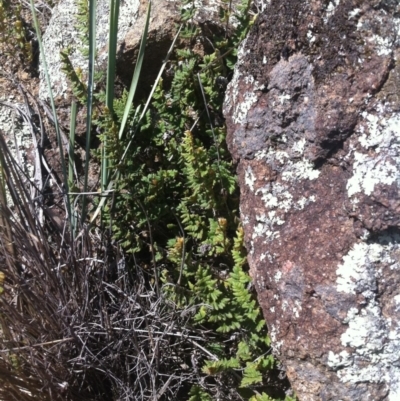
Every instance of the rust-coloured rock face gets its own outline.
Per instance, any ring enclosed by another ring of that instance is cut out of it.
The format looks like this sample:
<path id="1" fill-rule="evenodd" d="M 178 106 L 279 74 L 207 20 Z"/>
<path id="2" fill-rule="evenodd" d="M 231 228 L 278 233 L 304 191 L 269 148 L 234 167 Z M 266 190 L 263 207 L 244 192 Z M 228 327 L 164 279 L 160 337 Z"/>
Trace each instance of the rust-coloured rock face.
<path id="1" fill-rule="evenodd" d="M 252 274 L 269 328 L 275 352 L 284 364 L 294 389 L 300 400 L 391 400 L 400 400 L 400 53 L 400 7 L 398 1 L 356 0 L 339 1 L 291 0 L 270 0 L 240 50 L 239 62 L 225 100 L 229 148 L 238 165 L 241 194 L 241 212 Z"/>

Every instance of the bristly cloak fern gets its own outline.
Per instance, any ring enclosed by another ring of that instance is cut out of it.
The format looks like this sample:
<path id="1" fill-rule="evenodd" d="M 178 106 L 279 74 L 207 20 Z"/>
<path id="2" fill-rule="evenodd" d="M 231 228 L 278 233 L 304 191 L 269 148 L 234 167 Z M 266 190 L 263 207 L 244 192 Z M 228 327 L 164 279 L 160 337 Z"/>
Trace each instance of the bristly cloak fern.
<path id="1" fill-rule="evenodd" d="M 135 146 L 131 146 L 123 165 L 117 163 L 126 144 L 116 133 L 116 126 L 122 117 L 126 96 L 114 103 L 114 116 L 99 104 L 95 123 L 106 137 L 111 167 L 119 173 L 118 187 L 103 216 L 104 223 L 109 224 L 114 238 L 145 271 L 151 262 L 160 273 L 163 296 L 175 313 L 189 314 L 188 325 L 202 332 L 209 340 L 199 354 L 193 353 L 200 377 L 186 394 L 188 401 L 207 401 L 229 388 L 241 399 L 263 400 L 268 391 L 268 372 L 275 367 L 265 323 L 252 288 L 247 265 L 243 230 L 239 222 L 239 196 L 234 167 L 225 143 L 226 130 L 222 115 L 224 88 L 220 86 L 221 78 L 227 80 L 235 62 L 235 51 L 249 26 L 249 1 L 245 1 L 240 15 L 236 17 L 238 24 L 233 34 L 214 38 L 213 51 L 202 56 L 188 48 L 177 50 L 175 60 L 171 66 L 174 74 L 171 82 L 161 80 L 155 91 L 151 108 L 135 137 Z M 187 22 L 181 36 L 194 42 L 203 40 L 199 28 L 190 23 L 193 13 L 192 7 L 184 7 L 183 18 Z M 232 12 L 226 3 L 220 13 L 225 19 Z M 82 90 L 77 81 L 75 87 L 77 97 Z M 76 82 L 76 77 L 70 67 L 70 80 Z"/>

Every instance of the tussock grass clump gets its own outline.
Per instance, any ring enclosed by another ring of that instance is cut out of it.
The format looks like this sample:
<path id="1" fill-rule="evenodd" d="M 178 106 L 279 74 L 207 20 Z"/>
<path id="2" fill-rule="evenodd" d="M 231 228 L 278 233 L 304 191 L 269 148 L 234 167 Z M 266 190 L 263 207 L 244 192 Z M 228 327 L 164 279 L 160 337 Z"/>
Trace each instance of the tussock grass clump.
<path id="1" fill-rule="evenodd" d="M 0 274 L 1 285 L 0 388 L 0 399 L 5 400 L 70 400 L 133 400 L 162 399 L 166 391 L 169 399 L 175 399 L 183 382 L 194 380 L 195 373 L 182 368 L 191 357 L 190 351 L 194 344 L 205 340 L 187 325 L 190 314 L 178 312 L 151 287 L 149 274 L 137 266 L 127 269 L 119 248 L 98 230 L 82 231 L 74 242 L 51 221 L 51 215 L 45 216 L 47 222 L 44 227 L 39 220 L 38 206 L 29 198 L 29 188 L 3 141 L 0 137 L 2 157 L 2 201 L 7 187 L 12 200 L 12 209 L 1 201 Z M 52 234 L 49 242 L 49 233 L 52 228 Z"/>

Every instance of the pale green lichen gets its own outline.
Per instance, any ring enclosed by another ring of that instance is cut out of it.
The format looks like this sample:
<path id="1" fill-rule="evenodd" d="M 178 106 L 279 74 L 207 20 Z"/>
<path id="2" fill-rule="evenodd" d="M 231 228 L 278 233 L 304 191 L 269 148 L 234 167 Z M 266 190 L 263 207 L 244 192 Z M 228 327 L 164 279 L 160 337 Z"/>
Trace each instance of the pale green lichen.
<path id="1" fill-rule="evenodd" d="M 399 322 L 386 317 L 382 310 L 381 300 L 376 295 L 377 287 L 382 275 L 382 270 L 379 266 L 385 265 L 391 268 L 398 268 L 398 262 L 396 256 L 400 249 L 398 236 L 391 236 L 386 235 L 380 237 L 376 243 L 361 243 L 355 244 L 348 254 L 343 257 L 343 262 L 337 270 L 337 290 L 342 293 L 357 294 L 362 295 L 365 301 L 357 307 L 351 307 L 348 311 L 343 323 L 347 325 L 347 330 L 341 335 L 341 342 L 345 350 L 338 353 L 328 352 L 328 366 L 335 369 L 341 381 L 347 383 L 359 383 L 363 382 L 376 383 L 387 383 L 390 392 L 389 401 L 397 401 L 400 396 L 400 370 L 399 366 L 400 356 L 400 327 Z M 396 294 L 393 298 L 393 303 L 397 305 L 400 295 Z"/>
<path id="2" fill-rule="evenodd" d="M 353 166 L 353 176 L 348 180 L 347 185 L 348 196 L 351 197 L 358 193 L 364 193 L 367 195 L 371 195 L 377 185 L 391 185 L 395 183 L 400 184 L 400 113 L 392 113 L 387 119 L 385 116 L 385 110 L 383 105 L 378 105 L 376 114 L 367 113 L 367 112 L 362 113 L 362 121 L 356 130 L 358 142 L 367 150 L 373 150 L 368 152 L 362 153 L 355 149 L 354 144 L 348 157 L 352 154 L 354 159 Z"/>
<path id="3" fill-rule="evenodd" d="M 245 184 L 248 185 L 251 191 L 254 191 L 254 185 L 256 181 L 256 178 L 252 170 L 251 166 L 247 166 L 246 170 L 245 171 Z"/>
<path id="4" fill-rule="evenodd" d="M 271 241 L 277 238 L 280 236 L 279 232 L 274 230 L 275 225 L 282 225 L 284 222 L 276 213 L 275 211 L 270 211 L 266 214 L 256 215 L 256 223 L 253 230 L 252 239 L 255 239 L 262 236 L 265 240 L 264 242 Z"/>
<path id="5" fill-rule="evenodd" d="M 242 125 L 246 124 L 248 113 L 252 106 L 257 102 L 258 98 L 256 91 L 259 87 L 259 83 L 250 75 L 243 76 L 241 72 L 240 66 L 243 62 L 244 58 L 244 51 L 247 41 L 247 37 L 238 48 L 238 61 L 232 79 L 227 88 L 227 93 L 231 92 L 225 99 L 224 114 L 231 114 L 233 122 L 236 124 Z M 241 82 L 241 91 L 239 91 L 239 82 Z M 247 88 L 243 88 L 245 84 Z"/>
<path id="6" fill-rule="evenodd" d="M 61 96 L 65 97 L 69 86 L 67 78 L 61 69 L 60 51 L 70 46 L 73 50 L 70 58 L 74 68 L 79 68 L 85 73 L 88 69 L 88 60 L 80 51 L 83 45 L 76 28 L 77 22 L 77 15 L 78 9 L 76 0 L 62 0 L 54 7 L 52 16 L 43 38 L 43 43 L 53 96 Z M 120 44 L 123 41 L 127 33 L 137 19 L 140 5 L 140 0 L 126 0 L 121 3 L 119 16 L 118 33 L 118 40 Z M 96 29 L 96 47 L 98 51 L 106 48 L 108 43 L 109 19 L 109 14 L 110 2 L 106 0 L 99 0 L 97 6 Z M 48 91 L 44 76 L 43 63 L 41 62 L 40 66 L 41 82 L 39 94 L 42 99 L 48 99 Z M 97 61 L 100 65 L 104 63 L 108 56 L 105 51 L 99 55 Z"/>

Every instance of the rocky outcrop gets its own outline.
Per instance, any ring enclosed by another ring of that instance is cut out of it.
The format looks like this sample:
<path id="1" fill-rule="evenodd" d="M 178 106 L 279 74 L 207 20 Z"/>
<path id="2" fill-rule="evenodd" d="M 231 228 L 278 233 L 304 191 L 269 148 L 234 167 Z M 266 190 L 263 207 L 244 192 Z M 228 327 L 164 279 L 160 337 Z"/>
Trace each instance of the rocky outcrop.
<path id="1" fill-rule="evenodd" d="M 239 53 L 239 61 L 225 100 L 229 149 L 237 162 L 241 194 L 241 212 L 252 275 L 269 329 L 274 351 L 283 363 L 299 400 L 353 400 L 400 400 L 400 131 L 400 7 L 397 1 L 362 0 L 334 1 L 300 0 L 271 0 L 260 15 Z"/>
<path id="2" fill-rule="evenodd" d="M 88 60 L 85 51 L 88 47 L 82 43 L 82 29 L 85 25 L 81 1 L 73 0 L 60 0 L 53 9 L 51 18 L 43 36 L 43 45 L 49 74 L 52 93 L 55 99 L 58 121 L 64 133 L 64 150 L 68 147 L 67 133 L 70 125 L 72 90 L 62 67 L 60 51 L 70 48 L 69 58 L 76 71 L 80 70 L 83 81 L 87 80 Z M 180 23 L 181 8 L 190 8 L 194 5 L 191 3 L 184 6 L 178 2 L 167 0 L 153 0 L 152 4 L 146 48 L 138 89 L 135 100 L 146 99 L 155 80 L 176 34 Z M 120 2 L 117 48 L 117 76 L 115 86 L 117 97 L 122 94 L 122 89 L 130 87 L 146 20 L 148 5 L 148 0 L 126 0 Z M 192 47 L 194 51 L 204 53 L 212 49 L 209 39 L 215 34 L 224 32 L 236 23 L 233 14 L 228 25 L 222 24 L 218 14 L 221 4 L 214 0 L 202 0 L 195 4 L 195 12 L 191 21 L 202 33 L 204 39 L 192 44 L 189 38 L 179 38 L 178 46 Z M 107 68 L 110 0 L 97 0 L 96 19 L 96 71 L 105 73 Z M 85 158 L 86 124 L 86 106 L 79 106 L 76 122 L 76 139 L 75 160 L 78 166 L 83 166 Z M 52 168 L 61 175 L 61 168 L 58 158 L 58 149 L 54 138 L 50 138 L 52 150 L 46 155 Z M 49 100 L 48 88 L 44 72 L 43 55 L 41 54 L 39 96 L 42 100 Z M 94 189 L 98 183 L 98 166 L 92 162 L 89 168 L 89 186 Z M 240 3 L 240 0 L 234 0 L 231 5 L 234 11 Z M 95 85 L 104 87 L 104 82 L 96 81 Z M 77 171 L 81 175 L 83 167 Z"/>
<path id="3" fill-rule="evenodd" d="M 43 36 L 43 42 L 53 95 L 57 101 L 57 108 L 62 125 L 69 126 L 71 95 L 70 86 L 62 68 L 60 56 L 60 50 L 71 48 L 70 59 L 75 69 L 81 69 L 84 77 L 88 67 L 88 60 L 84 53 L 85 47 L 82 42 L 82 33 L 79 33 L 79 27 L 86 24 L 77 21 L 81 11 L 78 6 L 79 2 L 75 0 L 61 0 L 53 9 L 50 21 Z M 145 86 L 147 90 L 152 85 L 168 52 L 180 22 L 181 5 L 175 1 L 165 0 L 154 0 L 152 6 L 146 50 L 140 85 Z M 117 52 L 117 67 L 118 83 L 129 87 L 131 82 L 146 18 L 148 0 L 126 0 L 121 2 L 119 16 Z M 201 29 L 204 36 L 203 42 L 194 44 L 196 51 L 201 51 L 210 46 L 207 37 L 211 37 L 217 32 L 223 32 L 227 27 L 221 25 L 218 15 L 220 3 L 214 0 L 203 0 L 195 4 L 196 10 L 192 21 Z M 96 43 L 97 53 L 96 67 L 97 71 L 105 71 L 108 56 L 109 9 L 111 3 L 107 0 L 98 0 L 97 5 Z M 41 76 L 40 89 L 40 97 L 48 100 L 48 90 L 44 74 L 42 57 L 40 67 Z M 241 3 L 237 0 L 232 2 L 233 10 Z M 193 4 L 187 4 L 184 8 L 191 8 Z M 234 16 L 229 23 L 234 24 Z M 187 40 L 183 45 L 190 46 Z M 78 120 L 78 135 L 80 129 Z"/>

